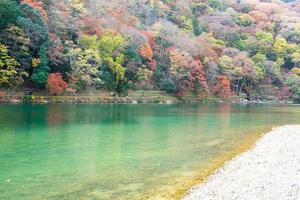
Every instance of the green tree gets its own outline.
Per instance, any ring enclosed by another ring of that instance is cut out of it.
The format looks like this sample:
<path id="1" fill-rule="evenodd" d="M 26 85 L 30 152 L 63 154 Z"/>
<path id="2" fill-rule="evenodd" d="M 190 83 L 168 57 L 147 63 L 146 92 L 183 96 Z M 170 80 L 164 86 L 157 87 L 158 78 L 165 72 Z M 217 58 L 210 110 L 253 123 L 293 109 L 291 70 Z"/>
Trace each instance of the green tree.
<path id="1" fill-rule="evenodd" d="M 212 8 L 221 10 L 223 7 L 223 1 L 221 0 L 208 0 L 208 3 Z"/>
<path id="2" fill-rule="evenodd" d="M 257 54 L 251 58 L 253 61 L 256 67 L 256 71 L 258 76 L 260 80 L 264 79 L 266 71 L 265 68 L 265 63 L 267 60 L 266 56 L 263 54 L 259 53 Z"/>
<path id="3" fill-rule="evenodd" d="M 100 78 L 101 61 L 101 57 L 99 56 L 99 52 L 93 49 L 83 49 L 78 47 L 71 42 L 69 42 L 68 46 L 68 51 L 67 56 L 69 60 L 71 68 L 71 72 L 69 74 L 70 82 L 70 86 L 77 89 L 78 90 L 83 90 L 87 88 L 88 87 L 95 87 L 99 86 L 102 82 Z"/>
<path id="4" fill-rule="evenodd" d="M 251 26 L 254 21 L 254 19 L 250 16 L 247 14 L 241 14 L 237 19 L 236 23 L 241 26 Z"/>
<path id="5" fill-rule="evenodd" d="M 30 38 L 32 46 L 33 49 L 39 51 L 40 47 L 44 42 L 48 40 L 48 30 L 43 18 L 39 12 L 32 7 L 26 4 L 21 4 L 20 6 L 21 10 L 25 13 L 25 16 L 19 16 L 17 20 L 18 27 L 22 27 Z"/>
<path id="6" fill-rule="evenodd" d="M 49 66 L 47 65 L 49 64 L 47 52 L 48 43 L 46 41 L 40 48 L 39 52 L 38 53 L 40 61 L 40 63 L 36 69 L 34 70 L 32 75 L 31 78 L 32 81 L 36 86 L 41 88 L 46 86 L 47 81 L 50 70 Z"/>
<path id="7" fill-rule="evenodd" d="M 0 0 L 0 30 L 6 28 L 7 25 L 10 24 L 15 24 L 17 20 L 17 17 L 21 15 L 22 13 L 16 1 L 12 0 Z"/>
<path id="8" fill-rule="evenodd" d="M 32 58 L 31 45 L 31 41 L 29 37 L 22 28 L 13 25 L 8 27 L 1 33 L 0 38 L 1 43 L 5 45 L 10 47 L 8 50 L 9 54 L 13 57 L 20 63 L 21 67 L 24 71 L 29 71 L 31 68 Z"/>
<path id="9" fill-rule="evenodd" d="M 192 22 L 193 24 L 193 31 L 196 36 L 199 36 L 201 33 L 201 29 L 199 24 L 199 20 L 197 16 L 195 15 L 194 14 Z"/>

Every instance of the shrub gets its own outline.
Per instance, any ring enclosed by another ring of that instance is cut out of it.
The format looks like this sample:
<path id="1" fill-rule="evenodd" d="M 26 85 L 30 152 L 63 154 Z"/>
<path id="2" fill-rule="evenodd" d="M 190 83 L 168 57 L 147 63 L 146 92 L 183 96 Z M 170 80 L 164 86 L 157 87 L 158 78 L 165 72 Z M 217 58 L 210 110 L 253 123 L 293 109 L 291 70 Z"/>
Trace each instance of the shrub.
<path id="1" fill-rule="evenodd" d="M 48 75 L 47 88 L 48 90 L 51 95 L 59 95 L 63 94 L 65 90 L 68 86 L 66 82 L 64 80 L 63 82 L 62 75 L 59 73 L 52 73 Z"/>

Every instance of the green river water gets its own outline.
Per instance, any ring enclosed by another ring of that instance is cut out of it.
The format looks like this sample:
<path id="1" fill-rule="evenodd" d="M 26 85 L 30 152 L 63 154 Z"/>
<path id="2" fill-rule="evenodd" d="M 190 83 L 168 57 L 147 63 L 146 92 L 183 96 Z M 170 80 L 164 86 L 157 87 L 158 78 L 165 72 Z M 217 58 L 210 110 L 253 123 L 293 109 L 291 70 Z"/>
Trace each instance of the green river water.
<path id="1" fill-rule="evenodd" d="M 126 199 L 130 200 L 151 198 L 156 199 L 174 191 L 180 184 L 192 179 L 199 175 L 199 169 L 206 171 L 206 166 L 251 138 L 257 137 L 264 131 L 274 126 L 300 123 L 300 106 L 294 105 L 257 105 L 195 104 L 155 105 L 113 105 L 81 104 L 71 105 L 60 104 L 48 105 L 0 105 L 0 200 L 23 200 L 98 199 L 109 200 Z"/>

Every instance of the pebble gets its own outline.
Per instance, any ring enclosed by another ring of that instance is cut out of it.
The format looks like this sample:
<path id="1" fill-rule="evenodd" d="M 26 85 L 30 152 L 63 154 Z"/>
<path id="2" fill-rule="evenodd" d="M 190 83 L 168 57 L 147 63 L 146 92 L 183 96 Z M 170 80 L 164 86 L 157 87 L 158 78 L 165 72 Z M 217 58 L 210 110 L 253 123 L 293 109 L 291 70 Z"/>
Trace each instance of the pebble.
<path id="1" fill-rule="evenodd" d="M 228 162 L 207 179 L 207 181 L 192 189 L 188 193 L 182 200 L 300 200 L 300 125 L 289 125 L 276 128 L 262 137 L 252 149 L 236 157 L 232 160 Z"/>

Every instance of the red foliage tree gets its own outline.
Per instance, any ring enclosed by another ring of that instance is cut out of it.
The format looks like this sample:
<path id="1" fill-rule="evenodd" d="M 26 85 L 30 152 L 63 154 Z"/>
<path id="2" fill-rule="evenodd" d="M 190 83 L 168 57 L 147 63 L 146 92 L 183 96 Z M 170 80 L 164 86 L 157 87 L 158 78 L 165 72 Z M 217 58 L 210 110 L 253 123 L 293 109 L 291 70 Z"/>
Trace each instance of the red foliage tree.
<path id="1" fill-rule="evenodd" d="M 63 93 L 68 86 L 68 85 L 64 80 L 63 82 L 62 75 L 59 73 L 50 73 L 48 77 L 47 86 L 48 90 L 51 95 L 59 95 Z"/>
<path id="2" fill-rule="evenodd" d="M 279 91 L 277 95 L 278 99 L 282 100 L 286 100 L 291 98 L 292 97 L 292 93 L 288 86 L 287 87 L 286 85 L 282 87 Z"/>
<path id="3" fill-rule="evenodd" d="M 200 60 L 199 59 L 195 59 L 191 66 L 191 70 L 190 68 L 192 78 L 194 81 L 195 82 L 194 87 L 195 87 L 200 84 L 200 85 L 204 90 L 205 93 L 209 93 L 209 88 L 206 77 L 205 76 L 205 72 L 204 72 L 202 64 Z"/>
<path id="4" fill-rule="evenodd" d="M 227 98 L 231 96 L 230 80 L 227 77 L 223 75 L 219 75 L 218 77 L 217 75 L 217 80 L 218 82 L 214 89 L 215 89 L 215 92 L 219 95 L 225 98 Z"/>

